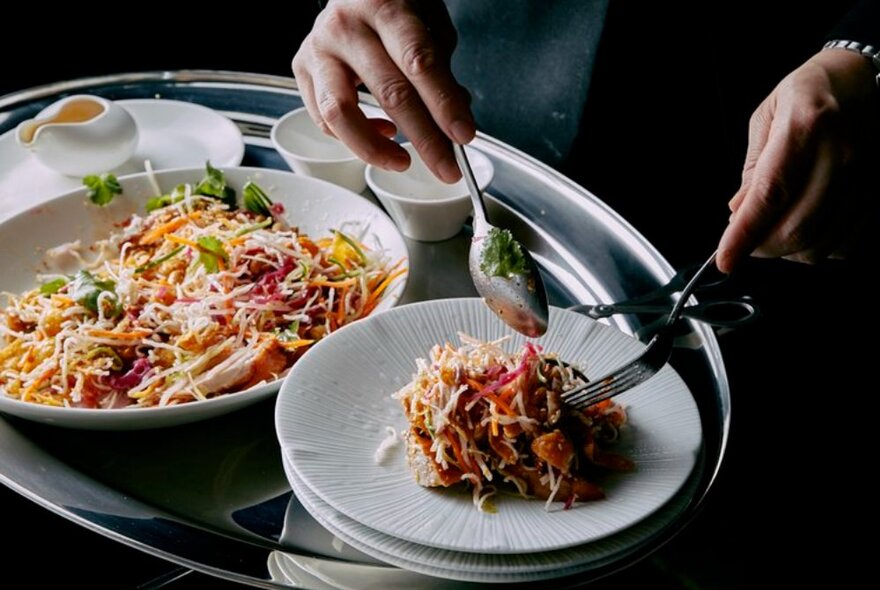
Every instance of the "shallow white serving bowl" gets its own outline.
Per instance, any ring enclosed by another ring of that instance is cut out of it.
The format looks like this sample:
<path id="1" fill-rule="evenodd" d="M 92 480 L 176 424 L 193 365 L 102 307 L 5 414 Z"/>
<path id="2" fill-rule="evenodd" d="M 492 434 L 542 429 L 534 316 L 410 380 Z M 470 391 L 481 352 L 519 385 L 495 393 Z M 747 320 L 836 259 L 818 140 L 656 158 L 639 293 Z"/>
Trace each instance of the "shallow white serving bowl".
<path id="1" fill-rule="evenodd" d="M 472 204 L 464 180 L 451 184 L 446 184 L 436 178 L 419 156 L 411 143 L 401 144 L 411 156 L 412 162 L 407 171 L 399 172 L 385 170 L 371 165 L 366 168 L 366 182 L 406 237 L 420 241 L 441 241 L 455 236 L 472 211 Z M 475 148 L 466 147 L 467 155 L 481 191 L 489 185 L 494 174 L 494 169 L 490 160 Z"/>
<path id="2" fill-rule="evenodd" d="M 88 201 L 85 189 L 69 192 L 0 222 L 0 291 L 21 293 L 37 285 L 36 274 L 45 271 L 43 257 L 47 248 L 80 239 L 84 245 L 105 237 L 133 213 L 143 214 L 145 201 L 156 194 L 146 173 L 119 178 L 124 191 L 105 207 L 98 207 Z M 340 229 L 354 235 L 364 234 L 363 242 L 371 249 L 384 249 L 392 261 L 407 257 L 405 241 L 389 218 L 376 206 L 360 196 L 326 182 L 299 176 L 283 171 L 252 168 L 224 168 L 227 181 L 238 193 L 248 180 L 256 181 L 275 202 L 283 204 L 287 221 L 312 237 L 328 236 L 331 229 Z M 144 429 L 176 425 L 217 416 L 249 405 L 276 393 L 282 381 L 278 380 L 241 392 L 228 394 L 207 400 L 160 408 L 87 409 L 50 407 L 21 401 L 0 392 L 0 411 L 40 422 L 74 428 L 112 430 Z M 202 167 L 157 172 L 155 177 L 161 189 L 167 191 L 179 184 L 197 182 L 205 175 Z M 394 307 L 406 283 L 405 275 L 389 287 L 375 313 Z"/>
<path id="3" fill-rule="evenodd" d="M 327 135 L 313 123 L 306 109 L 302 107 L 288 113 L 279 119 L 273 127 L 271 133 L 271 139 L 276 149 L 291 168 L 298 174 L 323 179 L 358 193 L 366 187 L 364 176 L 365 163 L 356 156 L 340 141 Z"/>

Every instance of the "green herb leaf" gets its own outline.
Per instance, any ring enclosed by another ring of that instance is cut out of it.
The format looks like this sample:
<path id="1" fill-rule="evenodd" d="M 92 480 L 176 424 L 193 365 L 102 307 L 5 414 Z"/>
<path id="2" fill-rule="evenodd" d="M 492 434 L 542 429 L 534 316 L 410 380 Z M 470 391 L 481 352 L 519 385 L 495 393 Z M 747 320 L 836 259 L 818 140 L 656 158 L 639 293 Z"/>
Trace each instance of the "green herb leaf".
<path id="1" fill-rule="evenodd" d="M 89 175 L 84 177 L 82 181 L 85 186 L 90 189 L 88 193 L 88 197 L 95 205 L 104 206 L 110 203 L 116 194 L 122 194 L 122 189 L 116 177 L 108 173 L 101 175 Z"/>
<path id="2" fill-rule="evenodd" d="M 480 265 L 481 270 L 490 277 L 495 276 L 506 278 L 510 278 L 516 275 L 522 275 L 526 273 L 526 262 L 522 247 L 509 230 L 496 228 L 492 228 L 487 236 Z"/>
<path id="3" fill-rule="evenodd" d="M 236 208 L 236 197 L 235 192 L 232 188 L 227 186 L 226 180 L 222 171 L 212 167 L 209 161 L 206 164 L 206 175 L 198 185 L 194 188 L 194 193 L 216 198 L 228 206 L 231 210 Z"/>
<path id="4" fill-rule="evenodd" d="M 223 242 L 218 238 L 211 236 L 204 236 L 197 239 L 197 242 L 200 248 L 199 256 L 199 260 L 211 274 L 219 271 L 219 260 L 228 261 L 228 256 L 223 246 Z"/>
<path id="5" fill-rule="evenodd" d="M 99 280 L 86 270 L 81 270 L 75 276 L 71 284 L 69 294 L 76 301 L 94 313 L 98 313 L 98 300 L 100 295 L 105 292 L 111 293 L 110 297 L 105 299 L 103 311 L 105 316 L 111 317 L 119 314 L 122 310 L 121 305 L 115 292 L 116 283 L 111 280 Z"/>
<path id="6" fill-rule="evenodd" d="M 263 190 L 257 185 L 250 180 L 243 186 L 243 206 L 249 211 L 272 218 L 271 209 L 273 202 Z"/>
<path id="7" fill-rule="evenodd" d="M 39 289 L 41 294 L 46 295 L 50 295 L 56 293 L 70 282 L 68 278 L 58 278 L 42 284 Z"/>

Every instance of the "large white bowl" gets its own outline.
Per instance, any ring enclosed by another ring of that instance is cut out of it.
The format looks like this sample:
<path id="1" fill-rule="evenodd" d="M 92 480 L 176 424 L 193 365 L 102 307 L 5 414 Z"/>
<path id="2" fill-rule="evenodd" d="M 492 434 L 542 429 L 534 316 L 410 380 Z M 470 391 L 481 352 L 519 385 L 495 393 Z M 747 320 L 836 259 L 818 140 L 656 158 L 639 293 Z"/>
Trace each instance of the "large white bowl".
<path id="1" fill-rule="evenodd" d="M 146 173 L 120 178 L 123 191 L 107 207 L 98 207 L 88 202 L 85 189 L 69 192 L 25 211 L 0 223 L 0 291 L 20 293 L 36 286 L 36 274 L 43 270 L 43 256 L 47 248 L 80 239 L 84 245 L 105 237 L 133 213 L 143 213 L 146 200 L 156 194 Z M 366 229 L 365 244 L 372 249 L 385 249 L 392 261 L 407 257 L 405 241 L 387 216 L 377 207 L 362 197 L 329 183 L 281 171 L 252 168 L 225 168 L 228 184 L 238 191 L 249 179 L 257 182 L 274 201 L 284 205 L 287 222 L 312 236 L 327 236 L 332 228 L 357 234 Z M 175 406 L 153 408 L 93 409 L 52 407 L 19 401 L 0 392 L 0 411 L 28 419 L 66 427 L 111 430 L 141 429 L 171 426 L 213 417 L 247 406 L 276 393 L 282 381 L 277 380 L 245 391 Z M 202 168 L 160 171 L 154 175 L 162 190 L 168 191 L 179 184 L 197 182 L 205 175 Z M 394 307 L 405 286 L 405 278 L 391 285 L 374 313 Z"/>

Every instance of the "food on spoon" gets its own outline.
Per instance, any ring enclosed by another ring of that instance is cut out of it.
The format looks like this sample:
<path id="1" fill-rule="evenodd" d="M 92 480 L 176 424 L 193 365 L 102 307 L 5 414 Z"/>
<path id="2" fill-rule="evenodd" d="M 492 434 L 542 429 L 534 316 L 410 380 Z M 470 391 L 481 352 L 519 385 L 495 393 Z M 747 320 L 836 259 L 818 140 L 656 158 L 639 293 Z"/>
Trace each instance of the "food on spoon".
<path id="1" fill-rule="evenodd" d="M 357 237 L 340 231 L 316 240 L 288 225 L 281 205 L 273 203 L 259 187 L 250 182 L 243 188 L 245 208 L 235 207 L 235 195 L 219 171 L 210 167 L 205 179 L 197 185 L 185 185 L 149 201 L 147 215 L 133 215 L 108 237 L 87 248 L 76 242 L 51 249 L 47 254 L 63 267 L 75 262 L 78 270 L 45 276 L 41 285 L 23 294 L 6 294 L 7 305 L 0 313 L 0 394 L 44 405 L 96 408 L 147 407 L 180 404 L 238 391 L 279 378 L 315 342 L 344 325 L 371 314 L 392 282 L 405 271 L 390 262 L 382 251 L 369 251 Z"/>
<path id="2" fill-rule="evenodd" d="M 521 245 L 513 236 L 509 230 L 492 227 L 485 238 L 487 241 L 482 253 L 480 268 L 488 276 L 508 279 L 518 275 L 524 275 L 527 271 L 525 256 Z"/>
<path id="3" fill-rule="evenodd" d="M 555 500 L 566 503 L 602 499 L 605 494 L 593 477 L 604 470 L 629 471 L 634 467 L 631 461 L 608 450 L 626 423 L 625 409 L 609 399 L 579 412 L 565 405 L 559 395 L 581 383 L 568 367 L 561 366 L 552 355 L 544 354 L 538 346 L 528 342 L 518 354 L 507 353 L 502 347 L 503 341 L 483 342 L 460 334 L 462 346 L 438 345 L 431 350 L 429 359 L 417 359 L 418 371 L 413 380 L 394 395 L 402 404 L 410 426 L 404 435 L 409 465 L 418 483 L 426 487 L 448 487 L 463 482 L 473 485 L 474 503 L 483 510 L 486 501 L 495 491 L 495 484 L 510 482 L 522 496 L 545 499 L 547 506 Z"/>

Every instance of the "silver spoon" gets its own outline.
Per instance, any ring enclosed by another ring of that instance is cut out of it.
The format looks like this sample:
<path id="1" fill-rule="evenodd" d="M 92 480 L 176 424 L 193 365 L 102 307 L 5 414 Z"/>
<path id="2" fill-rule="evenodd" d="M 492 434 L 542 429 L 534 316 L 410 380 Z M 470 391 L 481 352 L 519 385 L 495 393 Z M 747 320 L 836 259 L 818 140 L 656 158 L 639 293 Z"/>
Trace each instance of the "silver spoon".
<path id="1" fill-rule="evenodd" d="M 473 236 L 469 254 L 469 269 L 475 287 L 492 311 L 513 329 L 529 337 L 538 337 L 546 332 L 548 321 L 548 307 L 545 287 L 536 265 L 528 250 L 515 240 L 508 230 L 501 230 L 488 222 L 484 201 L 463 147 L 454 143 L 453 148 L 457 162 L 462 172 L 473 203 Z"/>

